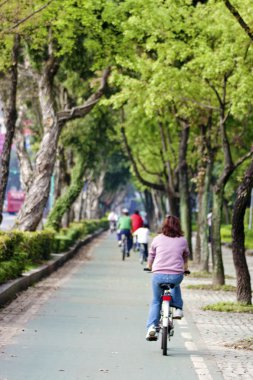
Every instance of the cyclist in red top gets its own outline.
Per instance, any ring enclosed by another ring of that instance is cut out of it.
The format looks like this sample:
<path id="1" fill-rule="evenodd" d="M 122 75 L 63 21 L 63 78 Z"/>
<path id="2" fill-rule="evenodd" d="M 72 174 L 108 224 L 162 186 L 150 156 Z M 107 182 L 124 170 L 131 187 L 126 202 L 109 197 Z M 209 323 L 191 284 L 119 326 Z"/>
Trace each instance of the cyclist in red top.
<path id="1" fill-rule="evenodd" d="M 135 232 L 138 228 L 143 227 L 143 220 L 141 216 L 140 217 L 139 212 L 138 210 L 134 210 L 136 211 L 131 215 L 132 225 L 132 232 Z"/>

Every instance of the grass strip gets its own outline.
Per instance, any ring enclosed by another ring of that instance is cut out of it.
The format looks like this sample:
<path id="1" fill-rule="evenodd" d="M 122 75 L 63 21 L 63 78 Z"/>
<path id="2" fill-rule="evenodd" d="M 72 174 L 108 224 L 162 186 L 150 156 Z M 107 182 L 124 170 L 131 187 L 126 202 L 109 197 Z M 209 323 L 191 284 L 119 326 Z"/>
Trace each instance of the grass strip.
<path id="1" fill-rule="evenodd" d="M 226 312 L 245 313 L 252 313 L 253 315 L 253 305 L 247 305 L 234 302 L 217 302 L 219 303 L 207 305 L 201 308 L 205 311 L 208 310 L 222 312 Z"/>
<path id="2" fill-rule="evenodd" d="M 221 285 L 203 284 L 198 284 L 194 285 L 187 285 L 187 289 L 203 290 L 220 291 L 236 291 L 236 287 L 231 285 Z"/>

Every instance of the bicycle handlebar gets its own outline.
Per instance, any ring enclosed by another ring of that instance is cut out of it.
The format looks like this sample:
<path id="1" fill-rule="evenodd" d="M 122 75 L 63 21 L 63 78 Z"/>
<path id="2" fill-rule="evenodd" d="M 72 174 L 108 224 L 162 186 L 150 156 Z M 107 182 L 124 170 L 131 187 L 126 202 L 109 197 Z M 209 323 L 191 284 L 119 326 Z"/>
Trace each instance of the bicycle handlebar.
<path id="1" fill-rule="evenodd" d="M 184 275 L 190 275 L 191 272 L 189 270 L 185 270 L 187 271 L 184 271 Z M 146 267 L 147 268 L 143 268 L 143 271 L 150 272 L 151 272 L 151 269 L 150 269 Z"/>

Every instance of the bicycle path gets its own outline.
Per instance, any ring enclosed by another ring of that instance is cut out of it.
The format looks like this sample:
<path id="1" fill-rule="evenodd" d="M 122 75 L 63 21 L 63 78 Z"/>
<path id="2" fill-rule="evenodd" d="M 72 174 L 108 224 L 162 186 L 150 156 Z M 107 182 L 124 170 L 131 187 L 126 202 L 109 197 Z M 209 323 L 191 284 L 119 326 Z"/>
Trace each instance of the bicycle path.
<path id="1" fill-rule="evenodd" d="M 0 356 L 0 380 L 98 380 L 106 378 L 112 380 L 154 380 L 158 375 L 160 380 L 178 380 L 187 378 L 189 380 L 217 380 L 224 379 L 221 366 L 217 364 L 214 354 L 209 348 L 210 341 L 206 342 L 198 327 L 191 310 L 191 301 L 187 294 L 185 305 L 185 318 L 176 322 L 175 335 L 169 343 L 168 356 L 162 356 L 159 342 L 146 342 L 145 337 L 145 326 L 151 294 L 150 284 L 151 276 L 143 271 L 136 254 L 132 253 L 131 257 L 122 262 L 114 236 L 105 233 L 90 245 L 88 259 L 81 254 L 51 276 L 22 294 L 23 300 L 19 310 L 19 299 L 2 310 L 1 315 L 2 344 Z M 37 299 L 33 302 L 28 301 L 34 292 Z M 64 277 L 60 274 L 65 271 Z"/>

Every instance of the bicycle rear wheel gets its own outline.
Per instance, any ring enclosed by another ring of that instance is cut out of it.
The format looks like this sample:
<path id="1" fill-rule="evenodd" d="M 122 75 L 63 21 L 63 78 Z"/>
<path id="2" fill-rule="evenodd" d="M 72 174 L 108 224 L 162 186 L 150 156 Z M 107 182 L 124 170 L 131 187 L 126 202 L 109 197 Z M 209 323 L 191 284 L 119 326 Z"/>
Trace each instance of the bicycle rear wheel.
<path id="1" fill-rule="evenodd" d="M 122 259 L 124 262 L 127 252 L 127 239 L 125 235 L 123 235 L 122 238 L 122 243 L 121 247 L 122 253 Z"/>
<path id="2" fill-rule="evenodd" d="M 163 325 L 162 330 L 162 335 L 161 346 L 164 357 L 165 356 L 167 355 L 167 347 L 168 331 L 168 327 L 164 327 Z"/>

